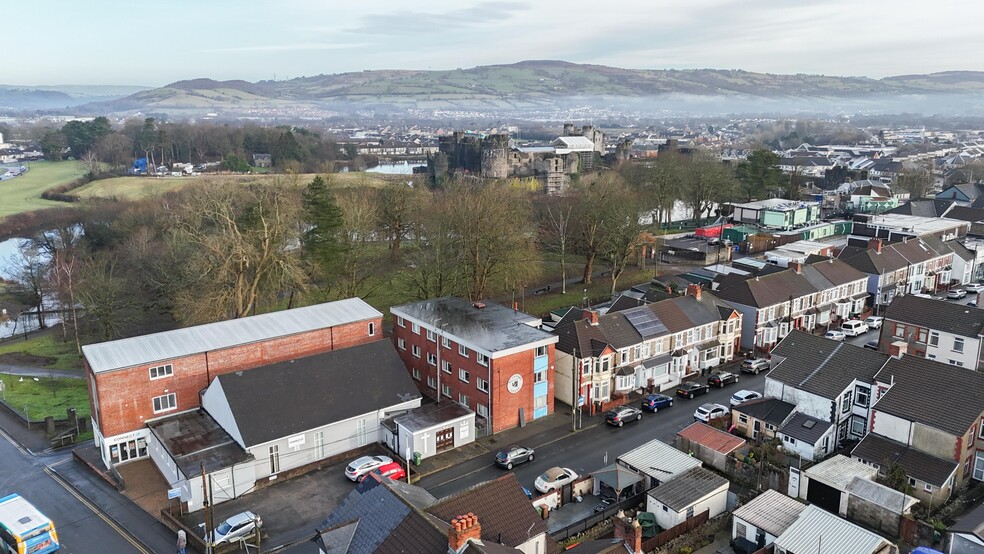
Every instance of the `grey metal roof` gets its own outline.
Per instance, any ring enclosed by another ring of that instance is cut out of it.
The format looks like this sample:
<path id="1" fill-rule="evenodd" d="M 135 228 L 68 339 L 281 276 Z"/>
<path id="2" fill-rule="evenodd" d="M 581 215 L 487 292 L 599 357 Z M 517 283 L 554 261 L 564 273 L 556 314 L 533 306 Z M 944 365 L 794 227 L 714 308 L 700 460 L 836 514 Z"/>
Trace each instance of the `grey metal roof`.
<path id="1" fill-rule="evenodd" d="M 700 467 L 696 467 L 651 490 L 648 495 L 673 510 L 679 512 L 703 499 L 724 486 L 726 492 L 729 483 L 727 479 Z"/>
<path id="2" fill-rule="evenodd" d="M 918 498 L 913 497 L 879 483 L 864 478 L 856 477 L 848 487 L 848 491 L 851 495 L 859 497 L 894 513 L 907 510 L 913 505 L 919 502 Z"/>
<path id="3" fill-rule="evenodd" d="M 558 340 L 556 336 L 537 328 L 541 323 L 540 319 L 520 311 L 513 310 L 492 302 L 484 302 L 484 307 L 478 309 L 473 302 L 458 297 L 443 297 L 389 308 L 392 314 L 418 321 L 434 329 L 440 329 L 442 334 L 456 337 L 490 353 L 539 342 L 554 343 Z"/>
<path id="4" fill-rule="evenodd" d="M 358 321 L 379 318 L 384 315 L 358 297 L 343 300 L 242 318 L 83 346 L 83 355 L 93 372 L 98 373 L 166 360 L 281 337 Z"/>
<path id="5" fill-rule="evenodd" d="M 782 425 L 779 432 L 810 445 L 816 445 L 819 440 L 830 430 L 833 424 L 796 411 L 786 424 Z"/>
<path id="6" fill-rule="evenodd" d="M 887 540 L 814 505 L 809 505 L 800 514 L 796 520 L 775 542 L 776 548 L 782 548 L 790 552 L 818 554 L 874 554 L 886 545 L 891 544 Z"/>
<path id="7" fill-rule="evenodd" d="M 785 532 L 805 508 L 806 504 L 800 502 L 775 490 L 769 489 L 767 490 L 733 512 L 733 517 L 739 518 L 760 529 L 776 537 Z"/>
<path id="8" fill-rule="evenodd" d="M 611 464 L 591 474 L 603 483 L 607 484 L 617 491 L 622 491 L 637 482 L 641 481 L 641 477 L 638 474 L 616 464 Z"/>
<path id="9" fill-rule="evenodd" d="M 617 461 L 624 465 L 641 472 L 661 482 L 666 482 L 692 468 L 701 466 L 703 462 L 680 451 L 668 444 L 655 439 L 617 457 Z"/>
<path id="10" fill-rule="evenodd" d="M 804 473 L 811 479 L 816 479 L 840 490 L 845 491 L 855 477 L 871 479 L 877 474 L 877 470 L 870 466 L 842 455 L 838 454 L 824 461 L 805 470 Z"/>
<path id="11" fill-rule="evenodd" d="M 405 428 L 412 433 L 450 422 L 474 413 L 457 402 L 446 402 L 444 403 L 430 403 L 394 418 L 396 424 Z"/>

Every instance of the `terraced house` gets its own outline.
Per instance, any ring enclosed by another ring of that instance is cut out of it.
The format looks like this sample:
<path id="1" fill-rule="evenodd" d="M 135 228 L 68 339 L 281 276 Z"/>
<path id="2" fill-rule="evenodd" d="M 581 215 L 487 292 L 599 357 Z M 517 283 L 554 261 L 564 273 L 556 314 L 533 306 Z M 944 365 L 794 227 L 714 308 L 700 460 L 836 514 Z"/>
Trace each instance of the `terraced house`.
<path id="1" fill-rule="evenodd" d="M 793 329 L 814 333 L 827 327 L 839 326 L 840 322 L 863 313 L 869 296 L 867 289 L 867 275 L 840 260 L 831 258 L 804 264 L 791 263 L 787 270 L 756 276 L 728 275 L 717 282 L 715 294 L 742 314 L 741 348 L 769 351 Z"/>
<path id="2" fill-rule="evenodd" d="M 738 351 L 742 317 L 735 308 L 696 285 L 689 285 L 686 295 L 602 315 L 592 311 L 585 312 L 585 318 L 560 324 L 554 331 L 560 338 L 557 346 L 556 397 L 564 403 L 577 402 L 580 396 L 586 405 L 594 407 L 611 400 L 613 395 L 650 387 L 657 391 L 673 388 L 685 378 L 734 359 Z"/>
<path id="3" fill-rule="evenodd" d="M 960 304 L 913 296 L 906 296 L 896 300 L 885 313 L 885 319 L 881 332 L 879 346 L 882 351 L 889 351 L 894 343 L 900 341 L 906 343 L 906 353 L 916 356 L 971 369 L 980 370 L 984 365 L 984 310 Z"/>
<path id="4" fill-rule="evenodd" d="M 897 296 L 920 293 L 926 290 L 933 291 L 949 283 L 952 275 L 964 282 L 969 281 L 972 276 L 973 254 L 962 245 L 954 241 L 944 242 L 929 236 L 925 240 L 916 239 L 886 244 L 881 238 L 870 239 L 866 248 L 848 246 L 841 253 L 839 258 L 868 276 L 867 292 L 873 295 L 874 306 L 888 306 Z M 968 256 L 972 263 L 965 263 Z"/>

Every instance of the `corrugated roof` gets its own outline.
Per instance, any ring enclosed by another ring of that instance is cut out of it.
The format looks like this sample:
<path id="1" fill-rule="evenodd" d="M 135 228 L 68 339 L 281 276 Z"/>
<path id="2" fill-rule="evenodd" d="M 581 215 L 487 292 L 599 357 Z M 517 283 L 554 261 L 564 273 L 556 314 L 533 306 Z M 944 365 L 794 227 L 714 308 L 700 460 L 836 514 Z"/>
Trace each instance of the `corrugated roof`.
<path id="1" fill-rule="evenodd" d="M 715 451 L 722 453 L 727 454 L 745 445 L 746 440 L 708 425 L 702 422 L 695 422 L 678 432 L 677 435 L 687 440 L 707 447 Z"/>
<path id="2" fill-rule="evenodd" d="M 817 554 L 873 554 L 890 543 L 885 539 L 822 509 L 813 504 L 804 509 L 796 520 L 774 543 L 777 549 L 782 548 L 790 552 Z"/>
<path id="3" fill-rule="evenodd" d="M 703 465 L 701 461 L 682 452 L 670 445 L 658 440 L 653 440 L 617 457 L 617 461 L 624 465 L 648 475 L 653 478 L 662 482 L 668 481 L 674 477 L 685 472 L 689 469 Z"/>
<path id="4" fill-rule="evenodd" d="M 770 488 L 733 512 L 733 517 L 739 518 L 760 529 L 776 537 L 780 535 L 788 529 L 806 507 L 807 505 Z"/>
<path id="5" fill-rule="evenodd" d="M 667 482 L 649 491 L 649 496 L 673 510 L 679 512 L 703 499 L 723 487 L 725 493 L 730 482 L 726 479 L 701 467 L 695 467 Z"/>
<path id="6" fill-rule="evenodd" d="M 558 137 L 555 141 L 555 145 L 558 141 L 566 148 L 579 150 L 582 149 L 594 150 L 594 142 L 589 138 L 582 136 L 565 136 L 563 137 Z"/>
<path id="7" fill-rule="evenodd" d="M 348 323 L 382 317 L 381 313 L 358 297 L 338 301 L 168 331 L 135 337 L 82 346 L 83 354 L 92 372 L 99 373 L 191 355 L 335 326 Z"/>
<path id="8" fill-rule="evenodd" d="M 836 488 L 842 491 L 846 490 L 855 477 L 859 477 L 869 479 L 873 479 L 877 473 L 876 469 L 863 463 L 839 454 L 805 470 L 804 473 L 811 479 L 816 479 Z"/>
<path id="9" fill-rule="evenodd" d="M 901 492 L 886 486 L 870 480 L 861 478 L 855 478 L 848 487 L 848 492 L 852 495 L 861 498 L 890 511 L 897 514 L 902 510 L 903 512 L 915 504 L 919 502 L 919 499 L 905 494 Z"/>

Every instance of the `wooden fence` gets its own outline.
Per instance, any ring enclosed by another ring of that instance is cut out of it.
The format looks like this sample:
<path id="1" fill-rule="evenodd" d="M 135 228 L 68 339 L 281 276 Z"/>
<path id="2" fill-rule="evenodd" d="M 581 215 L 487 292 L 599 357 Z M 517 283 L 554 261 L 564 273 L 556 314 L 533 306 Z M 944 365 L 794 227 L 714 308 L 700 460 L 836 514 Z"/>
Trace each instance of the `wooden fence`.
<path id="1" fill-rule="evenodd" d="M 709 509 L 661 533 L 642 543 L 642 551 L 647 552 L 652 551 L 674 539 L 699 527 L 706 523 L 709 518 Z"/>

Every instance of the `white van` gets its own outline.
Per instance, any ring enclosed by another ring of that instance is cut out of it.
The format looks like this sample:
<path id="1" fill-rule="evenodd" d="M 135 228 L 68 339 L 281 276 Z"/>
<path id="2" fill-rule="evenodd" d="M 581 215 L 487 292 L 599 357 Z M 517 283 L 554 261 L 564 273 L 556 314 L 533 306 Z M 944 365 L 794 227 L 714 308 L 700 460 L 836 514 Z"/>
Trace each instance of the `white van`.
<path id="1" fill-rule="evenodd" d="M 863 334 L 869 330 L 868 326 L 863 321 L 857 320 L 844 321 L 840 330 L 847 336 L 857 336 Z"/>

